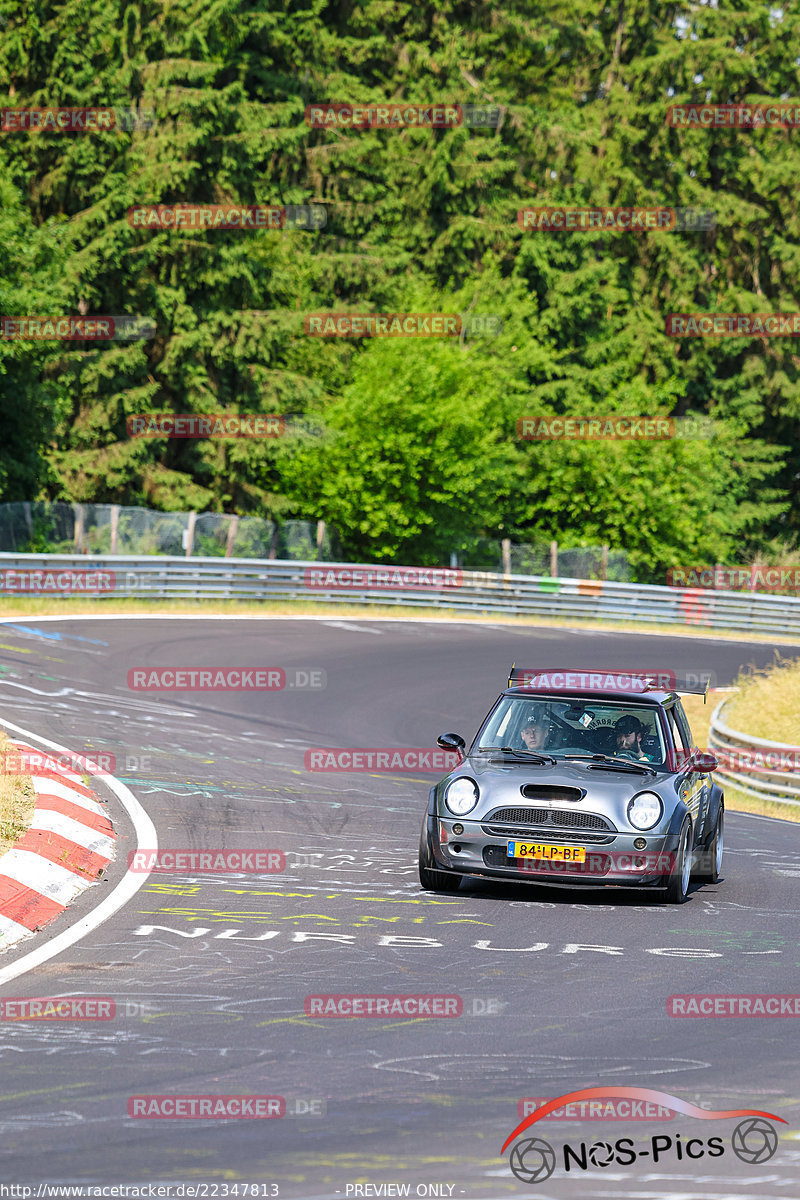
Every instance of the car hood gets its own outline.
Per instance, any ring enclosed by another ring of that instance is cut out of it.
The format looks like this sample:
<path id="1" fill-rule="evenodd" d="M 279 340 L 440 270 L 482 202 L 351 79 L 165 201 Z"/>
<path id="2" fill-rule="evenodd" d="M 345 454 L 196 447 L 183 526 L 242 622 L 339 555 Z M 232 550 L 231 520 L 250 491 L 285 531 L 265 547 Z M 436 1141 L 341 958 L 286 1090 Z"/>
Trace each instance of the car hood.
<path id="1" fill-rule="evenodd" d="M 466 775 L 476 781 L 480 790 L 479 804 L 467 815 L 466 820 L 480 820 L 496 808 L 503 806 L 524 806 L 586 811 L 604 814 L 619 828 L 630 828 L 627 819 L 627 805 L 632 797 L 644 790 L 657 792 L 665 802 L 665 816 L 669 807 L 670 790 L 674 801 L 675 793 L 670 772 L 660 772 L 655 775 L 591 768 L 588 764 L 561 762 L 554 766 L 493 761 L 483 755 L 468 758 L 442 781 L 441 797 L 448 782 Z M 582 789 L 586 793 L 581 801 L 531 799 L 521 796 L 521 788 L 528 784 L 569 786 Z"/>

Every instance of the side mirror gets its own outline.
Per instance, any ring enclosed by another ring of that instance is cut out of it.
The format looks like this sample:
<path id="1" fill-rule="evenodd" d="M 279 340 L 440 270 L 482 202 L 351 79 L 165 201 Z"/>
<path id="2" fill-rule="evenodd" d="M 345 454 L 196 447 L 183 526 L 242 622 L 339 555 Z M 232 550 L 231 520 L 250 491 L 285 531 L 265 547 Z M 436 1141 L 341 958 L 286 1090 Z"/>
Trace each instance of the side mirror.
<path id="1" fill-rule="evenodd" d="M 697 772 L 705 774 L 711 773 L 717 769 L 719 765 L 718 760 L 714 754 L 700 751 L 694 757 L 692 765 Z"/>
<path id="2" fill-rule="evenodd" d="M 465 741 L 461 736 L 455 733 L 444 733 L 437 738 L 437 745 L 446 751 L 455 752 L 458 756 L 459 763 L 464 760 Z"/>

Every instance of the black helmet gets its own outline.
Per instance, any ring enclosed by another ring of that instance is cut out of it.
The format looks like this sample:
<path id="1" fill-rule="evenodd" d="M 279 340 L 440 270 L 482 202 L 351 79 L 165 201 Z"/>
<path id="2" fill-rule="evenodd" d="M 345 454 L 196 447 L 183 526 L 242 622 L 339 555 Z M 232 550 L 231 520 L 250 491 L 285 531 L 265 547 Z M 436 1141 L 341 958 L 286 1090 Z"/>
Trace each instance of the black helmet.
<path id="1" fill-rule="evenodd" d="M 614 728 L 616 734 L 645 733 L 645 727 L 637 717 L 631 714 L 625 714 L 616 721 Z"/>

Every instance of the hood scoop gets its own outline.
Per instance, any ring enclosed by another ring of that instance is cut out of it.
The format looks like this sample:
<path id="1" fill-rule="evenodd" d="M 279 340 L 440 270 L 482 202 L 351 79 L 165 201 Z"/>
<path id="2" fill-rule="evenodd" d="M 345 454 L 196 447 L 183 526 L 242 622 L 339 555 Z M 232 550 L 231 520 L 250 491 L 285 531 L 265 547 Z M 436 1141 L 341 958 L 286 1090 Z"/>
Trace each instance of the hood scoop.
<path id="1" fill-rule="evenodd" d="M 520 787 L 521 795 L 526 799 L 537 802 L 553 802 L 560 803 L 579 802 L 586 794 L 586 790 L 577 787 L 541 784 L 527 784 Z"/>

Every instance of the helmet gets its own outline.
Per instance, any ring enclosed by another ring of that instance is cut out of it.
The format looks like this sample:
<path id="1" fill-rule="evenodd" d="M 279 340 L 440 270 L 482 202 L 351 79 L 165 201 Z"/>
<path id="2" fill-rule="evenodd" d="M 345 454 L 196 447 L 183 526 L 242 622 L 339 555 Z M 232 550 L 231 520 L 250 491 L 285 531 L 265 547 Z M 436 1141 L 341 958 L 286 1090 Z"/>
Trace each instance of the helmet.
<path id="1" fill-rule="evenodd" d="M 618 719 L 615 723 L 614 727 L 616 734 L 644 733 L 646 728 L 638 718 L 631 714 L 625 714 Z"/>

